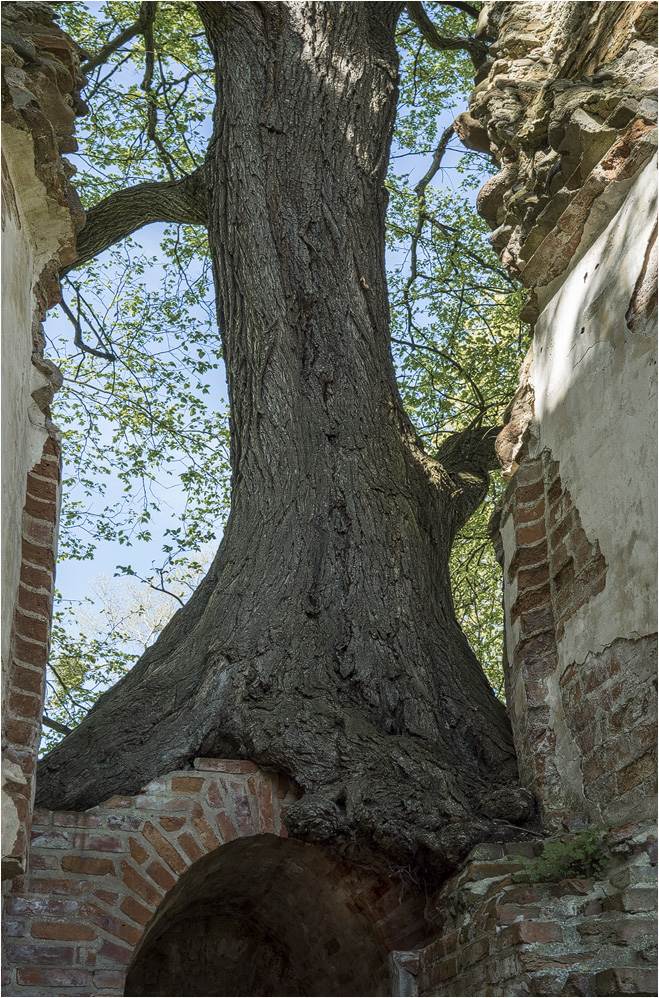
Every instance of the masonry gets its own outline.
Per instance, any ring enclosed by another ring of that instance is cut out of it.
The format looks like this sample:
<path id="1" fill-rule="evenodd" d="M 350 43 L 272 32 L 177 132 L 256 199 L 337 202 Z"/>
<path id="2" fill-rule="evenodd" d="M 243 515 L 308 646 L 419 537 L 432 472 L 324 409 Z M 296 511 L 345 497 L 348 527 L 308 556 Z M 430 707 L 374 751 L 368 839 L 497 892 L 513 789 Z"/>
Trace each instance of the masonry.
<path id="1" fill-rule="evenodd" d="M 47 310 L 60 299 L 58 269 L 75 259 L 75 234 L 84 222 L 84 212 L 69 180 L 74 170 L 61 153 L 77 149 L 73 136 L 74 118 L 85 110 L 80 98 L 79 49 L 53 22 L 51 8 L 35 3 L 6 5 L 3 14 L 2 75 L 2 384 L 3 406 L 2 435 L 2 580 L 3 878 L 25 871 L 34 787 L 34 770 L 40 735 L 53 598 L 61 474 L 60 434 L 50 417 L 50 401 L 63 380 L 60 372 L 44 355 L 43 321 Z"/>

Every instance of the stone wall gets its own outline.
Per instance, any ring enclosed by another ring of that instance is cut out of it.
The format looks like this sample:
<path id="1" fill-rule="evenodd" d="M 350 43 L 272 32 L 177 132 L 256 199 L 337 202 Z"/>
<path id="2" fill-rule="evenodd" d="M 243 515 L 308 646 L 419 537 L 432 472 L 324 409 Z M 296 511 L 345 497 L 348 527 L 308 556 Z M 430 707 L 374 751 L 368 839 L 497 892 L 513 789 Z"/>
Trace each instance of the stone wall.
<path id="1" fill-rule="evenodd" d="M 428 996 L 656 995 L 656 881 L 657 841 L 646 825 L 632 823 L 612 829 L 607 835 L 605 848 L 610 868 L 602 879 L 566 879 L 551 883 L 528 883 L 527 874 L 515 854 L 534 855 L 528 843 L 486 844 L 475 848 L 462 870 L 449 879 L 429 902 L 425 913 L 441 930 L 438 938 L 418 951 L 393 953 L 394 983 L 393 994 Z"/>
<path id="2" fill-rule="evenodd" d="M 349 866 L 325 849 L 289 839 L 281 818 L 302 792 L 292 781 L 243 761 L 197 759 L 194 771 L 175 772 L 152 782 L 136 797 L 117 796 L 85 813 L 35 811 L 28 875 L 14 879 L 5 898 L 3 995 L 241 994 L 298 995 L 389 995 L 389 954 L 394 950 L 422 945 L 432 936 L 423 914 L 424 893 L 403 879 Z"/>
<path id="3" fill-rule="evenodd" d="M 510 484 L 491 528 L 504 573 L 507 693 L 523 781 L 536 794 L 548 825 L 558 827 L 571 811 L 615 822 L 653 817 L 656 788 L 656 549 L 656 120 L 656 3 L 495 3 L 485 4 L 478 31 L 494 41 L 458 130 L 469 142 L 491 152 L 500 170 L 479 195 L 479 210 L 495 230 L 491 239 L 505 266 L 530 289 L 524 316 L 533 323 L 533 342 L 497 450 Z"/>
<path id="4" fill-rule="evenodd" d="M 4 3 L 2 10 L 2 384 L 3 406 L 2 435 L 2 586 L 3 854 L 3 878 L 24 871 L 34 788 L 33 774 L 40 734 L 53 594 L 61 467 L 59 433 L 50 418 L 49 404 L 62 379 L 60 372 L 44 355 L 45 342 L 41 325 L 47 309 L 59 300 L 58 269 L 75 258 L 75 234 L 85 216 L 68 179 L 74 171 L 61 153 L 76 150 L 73 129 L 75 116 L 86 110 L 80 100 L 79 49 L 53 22 L 52 11 L 42 3 Z"/>

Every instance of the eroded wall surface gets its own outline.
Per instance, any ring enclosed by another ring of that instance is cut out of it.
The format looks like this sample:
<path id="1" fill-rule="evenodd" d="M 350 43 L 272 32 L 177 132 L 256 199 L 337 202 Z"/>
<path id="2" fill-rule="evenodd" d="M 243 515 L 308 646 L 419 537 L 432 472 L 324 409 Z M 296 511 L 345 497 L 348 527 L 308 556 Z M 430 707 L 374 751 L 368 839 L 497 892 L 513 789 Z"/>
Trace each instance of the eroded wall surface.
<path id="1" fill-rule="evenodd" d="M 86 111 L 80 99 L 79 49 L 54 22 L 51 9 L 42 3 L 5 3 L 2 10 L 2 610 L 3 805 L 2 810 L 3 876 L 14 876 L 25 869 L 33 794 L 33 775 L 39 741 L 52 608 L 61 472 L 60 436 L 50 417 L 49 404 L 62 379 L 59 371 L 44 355 L 43 321 L 47 309 L 59 300 L 58 269 L 75 259 L 75 234 L 85 216 L 68 179 L 74 170 L 61 153 L 76 150 L 73 132 L 75 116 Z"/>
<path id="2" fill-rule="evenodd" d="M 509 484 L 492 530 L 504 572 L 508 700 L 523 780 L 536 794 L 546 821 L 559 827 L 574 812 L 614 822 L 654 816 L 656 773 L 656 436 L 657 167 L 656 152 L 656 3 L 494 3 L 486 4 L 479 23 L 479 33 L 495 41 L 458 129 L 467 139 L 491 152 L 500 169 L 479 195 L 479 210 L 494 229 L 491 239 L 505 266 L 530 289 L 524 316 L 533 323 L 533 342 L 497 450 Z"/>

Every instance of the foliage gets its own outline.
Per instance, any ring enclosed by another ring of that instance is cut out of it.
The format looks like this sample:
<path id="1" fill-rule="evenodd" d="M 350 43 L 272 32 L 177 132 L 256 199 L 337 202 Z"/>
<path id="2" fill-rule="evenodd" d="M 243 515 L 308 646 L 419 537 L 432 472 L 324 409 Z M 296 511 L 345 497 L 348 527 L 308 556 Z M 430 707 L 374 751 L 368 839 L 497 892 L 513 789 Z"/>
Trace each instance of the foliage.
<path id="1" fill-rule="evenodd" d="M 545 882 L 558 882 L 565 879 L 599 879 L 605 870 L 606 858 L 603 852 L 603 837 L 609 826 L 603 823 L 588 827 L 572 838 L 563 838 L 559 840 L 548 841 L 544 844 L 542 855 L 532 862 L 520 858 L 526 872 L 519 877 L 532 883 Z"/>
<path id="2" fill-rule="evenodd" d="M 144 580 L 130 573 L 121 577 L 98 576 L 90 588 L 90 595 L 81 601 L 63 600 L 58 593 L 58 607 L 53 618 L 52 651 L 48 667 L 45 716 L 65 727 L 75 727 L 93 705 L 100 693 L 129 670 L 135 658 L 155 641 L 175 610 L 186 600 L 200 582 L 212 559 L 212 549 L 205 549 L 198 559 L 179 560 L 177 565 L 168 567 L 166 582 L 164 571 Z M 46 753 L 62 737 L 62 733 L 45 725 L 41 751 Z"/>
<path id="3" fill-rule="evenodd" d="M 178 477 L 185 496 L 183 508 L 175 504 L 165 539 L 161 577 L 165 585 L 192 553 L 221 531 L 229 503 L 228 429 L 226 407 L 220 397 L 221 347 L 215 319 L 205 234 L 192 226 L 169 226 L 160 231 L 158 249 L 146 251 L 132 238 L 71 275 L 63 287 L 65 304 L 94 355 L 59 332 L 54 347 L 66 381 L 54 405 L 54 417 L 64 431 L 66 461 L 61 556 L 91 559 L 98 541 L 110 540 L 126 546 L 152 539 L 152 519 L 168 504 Z M 400 97 L 390 175 L 389 241 L 392 344 L 402 398 L 429 452 L 437 449 L 446 433 L 498 420 L 516 385 L 516 373 L 526 345 L 519 322 L 520 294 L 485 241 L 487 228 L 474 212 L 474 193 L 488 175 L 485 158 L 471 153 L 458 156 L 450 144 L 440 168 L 419 193 L 411 174 L 425 168 L 448 124 L 466 104 L 474 67 L 464 51 L 433 51 L 404 15 L 397 35 L 401 59 Z M 92 72 L 84 95 L 91 109 L 77 131 L 83 154 L 76 184 L 87 207 L 119 188 L 146 179 L 178 178 L 203 162 L 214 101 L 212 61 L 193 2 L 160 2 L 150 34 L 136 34 Z M 503 485 L 494 479 L 489 498 L 455 542 L 451 565 L 454 602 L 458 618 L 497 693 L 501 694 L 501 575 L 486 534 L 487 520 Z M 59 610 L 53 635 L 53 663 L 66 682 L 56 685 L 48 710 L 63 711 L 73 724 L 101 688 L 127 667 L 130 629 L 70 629 Z M 107 0 L 102 4 L 54 3 L 63 27 L 94 54 L 139 16 L 141 3 Z M 472 34 L 474 19 L 449 5 L 429 2 L 425 7 L 443 36 Z M 62 700 L 65 685 L 82 707 Z"/>

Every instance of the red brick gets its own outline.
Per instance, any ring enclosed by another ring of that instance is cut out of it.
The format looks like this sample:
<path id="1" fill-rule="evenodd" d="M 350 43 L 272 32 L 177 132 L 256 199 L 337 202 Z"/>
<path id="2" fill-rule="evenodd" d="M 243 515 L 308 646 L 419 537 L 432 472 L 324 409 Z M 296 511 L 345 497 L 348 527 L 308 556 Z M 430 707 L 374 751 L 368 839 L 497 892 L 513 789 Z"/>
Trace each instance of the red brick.
<path id="1" fill-rule="evenodd" d="M 22 537 L 30 543 L 46 548 L 52 548 L 54 541 L 54 528 L 53 524 L 43 522 L 32 517 L 24 513 L 22 520 Z"/>
<path id="2" fill-rule="evenodd" d="M 131 836 L 129 839 L 129 846 L 131 857 L 140 865 L 144 863 L 149 857 L 149 853 Z"/>
<path id="3" fill-rule="evenodd" d="M 61 865 L 62 871 L 96 876 L 115 875 L 115 868 L 112 860 L 92 857 L 82 857 L 71 855 L 62 857 Z"/>
<path id="4" fill-rule="evenodd" d="M 84 987 L 89 979 L 88 971 L 82 970 L 46 969 L 27 968 L 17 970 L 17 981 L 21 986 L 54 988 L 75 987 Z"/>
<path id="5" fill-rule="evenodd" d="M 186 821 L 185 817 L 175 816 L 163 816 L 160 820 L 161 827 L 167 831 L 174 831 L 180 829 L 185 825 Z"/>
<path id="6" fill-rule="evenodd" d="M 14 621 L 17 633 L 20 637 L 44 644 L 47 642 L 50 630 L 49 622 L 47 620 L 29 616 L 18 609 L 16 609 Z"/>
<path id="7" fill-rule="evenodd" d="M 191 806 L 191 798 L 187 797 L 166 797 L 153 794 L 148 795 L 140 795 L 134 798 L 133 803 L 133 807 L 153 811 L 185 811 Z"/>
<path id="8" fill-rule="evenodd" d="M 73 880 L 44 877 L 39 878 L 32 876 L 30 878 L 30 893 L 46 896 L 51 895 L 72 895 L 85 893 L 88 887 L 88 883 L 84 880 Z"/>
<path id="9" fill-rule="evenodd" d="M 170 890 L 176 883 L 176 878 L 161 864 L 154 860 L 146 869 L 149 876 L 161 887 L 166 891 Z"/>
<path id="10" fill-rule="evenodd" d="M 516 489 L 516 498 L 518 506 L 522 504 L 534 502 L 544 496 L 544 484 L 542 479 L 532 484 L 520 486 Z"/>
<path id="11" fill-rule="evenodd" d="M 530 506 L 526 506 L 518 507 L 516 514 L 516 520 L 518 524 L 525 524 L 534 522 L 543 518 L 545 510 L 545 505 L 544 498 Z"/>
<path id="12" fill-rule="evenodd" d="M 13 685 L 15 689 L 35 694 L 39 697 L 40 704 L 45 682 L 45 671 L 30 669 L 15 664 L 12 675 Z"/>
<path id="13" fill-rule="evenodd" d="M 36 498 L 28 494 L 25 501 L 24 512 L 38 520 L 42 520 L 55 524 L 57 510 L 56 503 L 49 501 Z"/>
<path id="14" fill-rule="evenodd" d="M 194 837 L 188 832 L 184 832 L 177 837 L 178 842 L 187 855 L 193 862 L 203 857 L 205 853 Z"/>
<path id="15" fill-rule="evenodd" d="M 103 889 L 96 889 L 94 892 L 94 896 L 101 900 L 110 907 L 114 907 L 118 903 L 119 896 L 117 893 Z"/>
<path id="16" fill-rule="evenodd" d="M 97 938 L 97 933 L 90 927 L 83 924 L 73 923 L 49 922 L 38 922 L 33 925 L 31 931 L 32 936 L 39 938 L 72 941 L 91 941 Z"/>
<path id="17" fill-rule="evenodd" d="M 234 826 L 232 821 L 228 814 L 223 810 L 219 810 L 216 814 L 216 819 L 221 836 L 224 843 L 231 841 L 239 837 L 239 833 Z"/>
<path id="18" fill-rule="evenodd" d="M 549 582 L 549 566 L 545 563 L 529 569 L 521 569 L 517 575 L 518 591 L 520 592 L 543 585 Z"/>
<path id="19" fill-rule="evenodd" d="M 655 996 L 657 992 L 657 969 L 623 968 L 613 968 L 596 973 L 596 980 L 597 995 L 602 996 L 616 995 Z"/>
<path id="20" fill-rule="evenodd" d="M 516 533 L 516 538 L 517 544 L 521 546 L 532 545 L 544 538 L 546 534 L 544 519 L 534 524 L 518 527 Z"/>
<path id="21" fill-rule="evenodd" d="M 516 936 L 521 943 L 543 943 L 560 942 L 563 938 L 562 929 L 560 925 L 554 923 L 544 922 L 525 921 L 516 923 L 513 927 Z"/>
<path id="22" fill-rule="evenodd" d="M 42 702 L 41 697 L 23 693 L 15 690 L 11 692 L 9 699 L 9 709 L 15 715 L 21 718 L 36 721 L 40 721 L 42 712 Z"/>
<path id="23" fill-rule="evenodd" d="M 33 831 L 31 834 L 32 847 L 35 849 L 40 848 L 50 849 L 52 848 L 62 850 L 70 847 L 70 837 L 68 833 L 54 830 L 49 828 L 48 830 Z"/>
<path id="24" fill-rule="evenodd" d="M 206 850 L 211 851 L 218 847 L 220 843 L 204 813 L 200 805 L 196 804 L 193 808 L 191 814 L 191 820 Z"/>
<path id="25" fill-rule="evenodd" d="M 508 572 L 508 580 L 511 582 L 520 568 L 525 567 L 529 567 L 545 563 L 547 560 L 547 542 L 546 539 L 536 544 L 517 549 L 513 557 Z"/>
<path id="26" fill-rule="evenodd" d="M 521 614 L 521 626 L 525 635 L 532 635 L 539 632 L 552 632 L 553 637 L 554 620 L 552 611 L 548 608 L 537 608 Z"/>
<path id="27" fill-rule="evenodd" d="M 548 490 L 547 497 L 551 506 L 560 499 L 562 494 L 562 485 L 560 477 L 557 477 Z"/>
<path id="28" fill-rule="evenodd" d="M 49 592 L 45 593 L 27 588 L 22 582 L 18 591 L 18 606 L 23 610 L 29 613 L 33 613 L 43 617 L 49 619 L 51 615 L 52 605 L 52 597 Z"/>
<path id="29" fill-rule="evenodd" d="M 79 910 L 79 901 L 45 898 L 20 898 L 8 897 L 5 906 L 6 913 L 10 915 L 20 915 L 60 917 L 74 916 Z"/>
<path id="30" fill-rule="evenodd" d="M 99 827 L 101 824 L 101 818 L 97 815 L 84 812 L 53 812 L 53 824 L 57 826 L 73 827 L 77 828 L 88 827 Z"/>
<path id="31" fill-rule="evenodd" d="M 543 471 L 541 459 L 534 459 L 524 458 L 514 477 L 515 483 L 519 486 L 524 486 L 535 483 L 543 478 Z"/>
<path id="32" fill-rule="evenodd" d="M 171 870 L 179 875 L 186 871 L 188 867 L 188 863 L 165 837 L 151 822 L 147 821 L 144 826 L 143 831 L 144 836 L 151 844 Z"/>
<path id="33" fill-rule="evenodd" d="M 114 795 L 106 801 L 103 802 L 101 806 L 112 809 L 129 808 L 133 806 L 133 798 L 125 795 Z"/>
<path id="34" fill-rule="evenodd" d="M 511 615 L 511 619 L 513 622 L 523 613 L 543 606 L 550 605 L 551 599 L 551 594 L 548 582 L 547 584 L 538 588 L 521 591 L 512 608 Z"/>
<path id="35" fill-rule="evenodd" d="M 92 904 L 88 904 L 83 907 L 83 911 L 86 919 L 105 931 L 129 943 L 133 946 L 138 942 L 142 935 L 142 930 L 123 921 L 115 918 L 111 915 Z"/>
<path id="36" fill-rule="evenodd" d="M 125 884 L 145 901 L 153 907 L 157 907 L 165 896 L 147 881 L 131 866 L 123 860 L 121 864 L 122 872 L 122 878 Z"/>
<path id="37" fill-rule="evenodd" d="M 171 786 L 174 793 L 193 794 L 199 794 L 205 782 L 203 777 L 189 777 L 173 777 Z"/>
<path id="38" fill-rule="evenodd" d="M 123 991 L 126 981 L 124 971 L 120 971 L 103 969 L 93 971 L 93 978 L 94 986 L 99 989 L 115 990 L 119 990 Z"/>
<path id="39" fill-rule="evenodd" d="M 121 911 L 133 920 L 142 925 L 146 925 L 153 917 L 153 911 L 140 904 L 134 897 L 130 896 L 125 898 L 120 907 Z"/>
<path id="40" fill-rule="evenodd" d="M 232 774 L 253 773 L 257 771 L 258 767 L 255 763 L 243 760 L 226 760 L 203 758 L 198 758 L 194 760 L 194 769 L 204 771 L 220 772 Z"/>
<path id="41" fill-rule="evenodd" d="M 107 940 L 104 940 L 99 952 L 102 957 L 106 957 L 114 961 L 127 965 L 130 963 L 133 955 L 133 950 L 115 944 Z"/>
<path id="42" fill-rule="evenodd" d="M 91 833 L 82 833 L 76 835 L 74 839 L 74 846 L 76 849 L 115 853 L 120 852 L 124 852 L 124 845 L 121 839 L 115 836 Z"/>
<path id="43" fill-rule="evenodd" d="M 33 474 L 44 478 L 48 478 L 57 481 L 59 478 L 59 462 L 55 461 L 41 460 L 38 465 L 35 466 L 29 474 L 28 481 Z"/>
<path id="44" fill-rule="evenodd" d="M 13 965 L 31 965 L 37 967 L 46 967 L 50 966 L 61 967 L 73 962 L 74 954 L 73 948 L 69 946 L 7 943 L 5 947 L 5 957 Z"/>
<path id="45" fill-rule="evenodd" d="M 42 454 L 44 456 L 49 455 L 53 457 L 58 461 L 61 454 L 61 446 L 59 442 L 52 437 L 50 435 L 44 444 Z"/>
<path id="46" fill-rule="evenodd" d="M 14 640 L 14 656 L 15 660 L 39 667 L 45 678 L 45 673 L 43 669 L 48 656 L 47 644 L 27 640 L 21 636 L 15 635 Z"/>
<path id="47" fill-rule="evenodd" d="M 51 479 L 46 480 L 37 476 L 31 472 L 27 478 L 27 489 L 29 494 L 43 500 L 50 501 L 56 501 L 58 491 L 56 483 Z"/>
<path id="48" fill-rule="evenodd" d="M 519 920 L 539 918 L 540 908 L 536 906 L 523 906 L 503 903 L 496 906 L 495 913 L 496 925 L 510 925 Z"/>
<path id="49" fill-rule="evenodd" d="M 657 891 L 653 888 L 631 887 L 618 894 L 603 899 L 603 908 L 607 910 L 622 911 L 630 913 L 653 911 L 657 910 Z"/>

